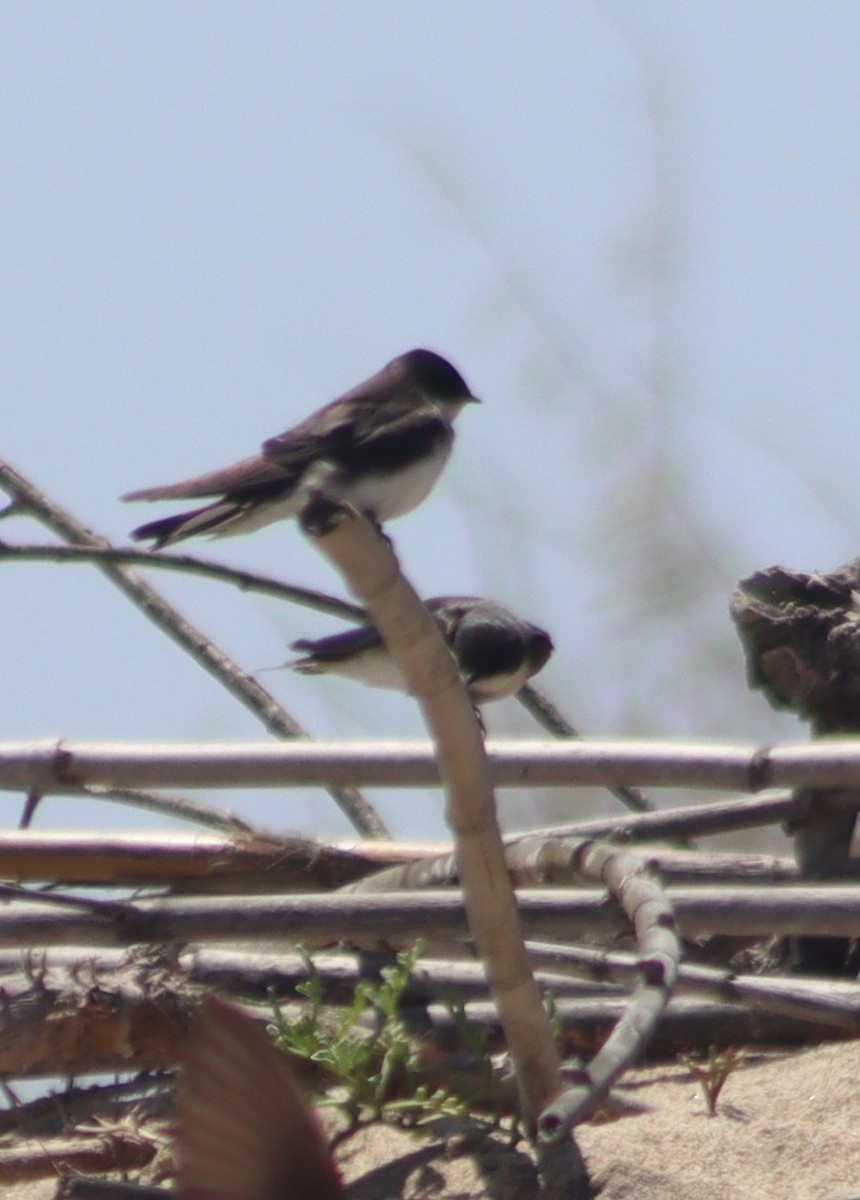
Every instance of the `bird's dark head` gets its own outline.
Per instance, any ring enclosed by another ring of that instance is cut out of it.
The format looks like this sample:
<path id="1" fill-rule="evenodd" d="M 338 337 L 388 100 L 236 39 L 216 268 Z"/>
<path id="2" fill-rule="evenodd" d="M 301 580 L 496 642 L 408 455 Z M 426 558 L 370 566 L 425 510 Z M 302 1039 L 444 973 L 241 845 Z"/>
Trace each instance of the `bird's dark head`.
<path id="1" fill-rule="evenodd" d="M 527 649 L 527 657 L 531 667 L 531 675 L 537 674 L 546 664 L 554 651 L 554 645 L 549 634 L 538 627 L 531 625 Z"/>
<path id="2" fill-rule="evenodd" d="M 457 411 L 467 403 L 481 403 L 471 392 L 465 380 L 452 364 L 443 357 L 430 350 L 420 348 L 411 350 L 393 361 L 399 365 L 410 383 L 418 388 L 437 403 L 454 406 Z"/>

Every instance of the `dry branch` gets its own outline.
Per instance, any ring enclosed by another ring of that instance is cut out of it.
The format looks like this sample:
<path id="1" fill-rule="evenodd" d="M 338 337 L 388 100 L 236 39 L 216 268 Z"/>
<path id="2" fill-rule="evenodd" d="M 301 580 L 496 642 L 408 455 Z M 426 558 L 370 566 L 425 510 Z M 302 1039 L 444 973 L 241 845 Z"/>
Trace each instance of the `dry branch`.
<path id="1" fill-rule="evenodd" d="M 264 831 L 256 828 L 230 811 L 218 809 L 194 799 L 165 794 L 128 789 L 106 789 L 94 787 L 85 787 L 65 793 L 99 802 L 117 802 L 192 823 L 230 832 L 234 834 L 263 835 Z"/>
<path id="2" fill-rule="evenodd" d="M 267 1001 L 271 990 L 280 999 L 301 997 L 299 989 L 308 983 L 309 961 L 320 982 L 323 1000 L 328 1006 L 352 1003 L 356 985 L 362 980 L 379 978 L 381 970 L 392 965 L 392 953 L 381 951 L 324 951 L 309 955 L 287 950 L 278 952 L 196 947 L 182 951 L 174 961 L 183 978 L 194 984 L 249 1001 Z M 453 990 L 464 999 L 487 999 L 489 994 L 483 965 L 471 959 L 421 958 L 415 967 L 403 1001 L 413 1006 L 442 999 Z M 51 947 L 39 965 L 38 978 L 48 977 L 57 991 L 68 992 L 85 974 L 117 972 L 131 962 L 127 950 L 100 949 L 96 957 L 90 947 Z M 551 990 L 558 995 L 608 995 L 625 991 L 621 986 L 583 979 L 569 968 L 563 974 L 551 969 L 538 971 L 535 977 L 542 990 Z M 34 974 L 32 961 L 25 952 L 0 951 L 0 975 L 5 991 L 23 990 Z"/>
<path id="3" fill-rule="evenodd" d="M 155 624 L 216 679 L 272 733 L 279 738 L 305 737 L 306 733 L 270 693 L 185 618 L 131 568 L 104 562 L 97 568 Z M 66 512 L 6 463 L 0 461 L 0 484 L 12 498 L 14 508 L 32 515 L 65 540 L 86 548 L 107 549 L 108 543 Z M 366 799 L 353 788 L 334 785 L 328 790 L 357 829 L 364 834 L 375 837 L 388 837 L 387 829 Z"/>
<path id="4" fill-rule="evenodd" d="M 0 1068 L 7 1079 L 167 1070 L 177 1063 L 199 997 L 174 969 L 159 987 L 157 967 L 127 964 L 113 981 L 95 966 L 78 972 L 70 988 L 53 987 L 52 974 L 15 998 L 0 1045 Z M 680 1048 L 756 1044 L 790 1044 L 833 1039 L 834 1031 L 788 1015 L 711 1000 L 673 998 L 666 1009 L 649 1046 L 650 1057 L 674 1056 Z M 423 1075 L 432 1086 L 465 1087 L 465 1095 L 474 1094 L 476 1072 L 468 1067 L 459 1019 L 444 1002 L 402 1006 L 398 1017 L 419 1039 Z M 609 994 L 596 996 L 559 996 L 554 1005 L 561 1029 L 561 1046 L 567 1056 L 591 1056 L 600 1049 L 629 1008 L 627 998 Z M 465 1008 L 470 1025 L 487 1036 L 487 1054 L 505 1050 L 505 1039 L 493 1000 L 468 1000 Z M 300 1077 L 318 1084 L 325 1081 L 325 1068 L 305 1059 L 293 1060 Z M 374 1033 L 378 1018 L 369 1013 L 358 1021 L 356 1036 Z M 270 1007 L 242 1007 L 246 1013 L 262 1024 L 272 1019 Z"/>
<path id="5" fill-rule="evenodd" d="M 671 905 L 646 857 L 629 850 L 621 850 L 607 843 L 584 841 L 571 848 L 571 857 L 584 875 L 605 885 L 629 918 L 635 934 L 639 958 L 635 990 L 622 1016 L 602 1047 L 587 1066 L 575 1072 L 569 1087 L 542 1111 L 538 1124 L 540 1137 L 554 1142 L 591 1113 L 608 1095 L 612 1085 L 628 1067 L 638 1060 L 651 1037 L 672 993 L 682 950 Z"/>
<path id="6" fill-rule="evenodd" d="M 211 835 L 161 834 L 74 834 L 25 830 L 0 832 L 0 879 L 19 882 L 43 881 L 60 885 L 91 884 L 136 886 L 162 883 L 241 893 L 342 888 L 357 891 L 421 890 L 455 885 L 457 879 L 456 863 L 451 853 L 440 854 L 438 844 L 420 843 L 318 841 L 310 838 L 271 835 L 228 838 Z M 650 847 L 648 856 L 668 883 L 798 882 L 800 872 L 791 859 L 743 852 L 709 853 Z M 525 838 L 508 843 L 504 853 L 515 886 L 526 887 L 549 884 L 571 886 L 588 881 L 578 867 L 577 849 L 582 839 Z"/>
<path id="7" fill-rule="evenodd" d="M 860 1036 L 860 985 L 844 981 L 738 974 L 728 970 L 691 964 L 681 964 L 678 969 L 676 990 L 697 993 L 714 999 L 725 1000 L 833 1028 L 849 1036 Z M 618 951 L 607 951 L 599 948 L 529 942 L 527 946 L 535 968 L 547 967 L 553 972 L 568 970 L 597 984 L 608 982 L 626 983 L 635 978 L 640 969 L 638 957 Z"/>
<path id="8" fill-rule="evenodd" d="M 81 1175 L 82 1176 L 63 1176 L 59 1182 L 55 1200 L 165 1200 L 172 1195 L 163 1188 L 139 1184 L 100 1180 Z"/>
<path id="9" fill-rule="evenodd" d="M 694 882 L 730 883 L 747 881 L 796 882 L 800 876 L 797 867 L 791 859 L 747 853 L 708 853 L 661 848 L 648 850 L 649 861 L 658 869 L 666 882 Z M 505 857 L 511 877 L 516 887 L 530 887 L 540 885 L 575 885 L 581 882 L 592 883 L 593 879 L 581 870 L 581 850 L 584 839 L 570 836 L 556 837 L 525 835 L 513 835 L 505 843 Z M 457 863 L 454 854 L 446 851 L 377 871 L 346 885 L 343 890 L 353 892 L 386 892 L 455 886 L 458 881 Z"/>
<path id="10" fill-rule="evenodd" d="M 381 938 L 395 947 L 411 944 L 417 937 L 462 939 L 469 933 L 458 891 L 424 892 L 417 898 L 402 894 L 376 896 L 341 893 L 250 897 L 176 897 L 105 903 L 73 897 L 74 911 L 61 911 L 70 901 L 53 893 L 31 894 L 32 900 L 9 902 L 0 913 L 0 947 L 48 947 L 54 945 L 125 946 L 139 943 L 242 942 L 253 944 L 278 938 L 313 945 L 345 938 L 353 944 L 377 944 Z M 760 937 L 815 934 L 843 937 L 860 937 L 860 895 L 857 886 L 814 884 L 802 886 L 671 887 L 665 891 L 675 911 L 681 933 L 687 937 L 719 933 Z M 603 937 L 629 933 L 629 922 L 622 912 L 599 892 L 557 890 L 518 891 L 521 922 L 529 938 L 556 937 L 567 941 L 586 934 Z"/>
<path id="11" fill-rule="evenodd" d="M 333 889 L 383 865 L 421 854 L 420 848 L 406 846 L 395 851 L 392 842 L 361 842 L 342 848 L 299 837 L 240 838 L 230 839 L 208 835 L 194 837 L 171 834 L 73 834 L 20 831 L 0 833 L 0 880 L 42 881 L 65 885 L 92 884 L 133 886 L 171 882 L 227 890 L 231 885 L 237 892 L 324 889 Z"/>
<path id="12" fill-rule="evenodd" d="M 306 741 L 223 744 L 107 743 L 51 740 L 0 743 L 0 789 L 44 794 L 89 786 L 112 787 L 253 787 L 353 783 L 392 787 L 439 785 L 441 776 L 432 745 L 423 741 L 326 742 Z M 860 787 L 860 741 L 846 738 L 772 746 L 700 744 L 649 740 L 558 742 L 488 742 L 486 747 L 492 784 L 504 787 L 564 787 L 606 785 L 624 779 L 664 787 L 707 787 L 757 791 L 775 786 Z M 616 819 L 647 823 L 662 814 Z M 859 804 L 848 796 L 840 802 L 846 810 Z"/>
<path id="13" fill-rule="evenodd" d="M 11 545 L 0 541 L 0 561 L 39 561 L 59 564 L 78 563 L 129 565 L 178 572 L 209 578 L 238 587 L 241 591 L 266 595 L 359 623 L 366 621 L 366 615 L 360 607 L 318 591 L 270 577 L 201 559 L 193 555 L 129 548 L 102 546 Z"/>
<path id="14" fill-rule="evenodd" d="M 557 707 L 534 685 L 526 682 L 517 694 L 517 698 L 520 702 L 539 724 L 556 737 L 580 739 L 583 735 L 561 713 Z M 627 786 L 611 786 L 608 790 L 630 810 L 638 813 L 651 811 L 653 806 L 638 789 Z"/>
<path id="15" fill-rule="evenodd" d="M 719 800 L 688 806 L 679 806 L 651 813 L 621 817 L 605 817 L 560 824 L 531 830 L 527 833 L 510 835 L 509 841 L 537 838 L 580 837 L 611 838 L 626 842 L 670 839 L 689 836 L 698 838 L 744 829 L 776 824 L 809 813 L 809 801 L 790 792 L 768 792 L 757 797 Z"/>
<path id="16" fill-rule="evenodd" d="M 6 1077 L 94 1074 L 119 1070 L 130 1071 L 158 1070 L 177 1061 L 196 1002 L 189 990 L 174 986 L 180 981 L 174 976 L 169 987 L 153 988 L 142 986 L 133 967 L 120 972 L 122 981 L 98 977 L 85 966 L 63 991 L 53 988 L 40 976 L 16 993 L 11 981 L 5 981 L 5 1000 L 0 1045 L 0 1072 Z"/>
<path id="17" fill-rule="evenodd" d="M 485 966 L 515 1067 L 524 1120 L 532 1128 L 540 1111 L 560 1090 L 559 1059 L 546 1013 L 528 965 L 513 892 L 507 874 L 482 732 L 462 677 L 435 621 L 401 573 L 390 543 L 356 511 L 323 501 L 302 513 L 302 527 L 348 582 L 349 590 L 364 604 L 420 705 L 434 740 L 440 777 L 444 780 L 447 796 L 446 816 L 454 833 L 463 897 L 475 946 Z"/>
<path id="18" fill-rule="evenodd" d="M 0 1147 L 0 1183 L 7 1185 L 56 1175 L 59 1163 L 66 1170 L 73 1170 L 83 1173 L 104 1173 L 139 1169 L 147 1165 L 155 1155 L 158 1147 L 130 1129 L 111 1131 L 111 1135 L 80 1136 L 28 1141 L 17 1141 L 13 1147 Z"/>

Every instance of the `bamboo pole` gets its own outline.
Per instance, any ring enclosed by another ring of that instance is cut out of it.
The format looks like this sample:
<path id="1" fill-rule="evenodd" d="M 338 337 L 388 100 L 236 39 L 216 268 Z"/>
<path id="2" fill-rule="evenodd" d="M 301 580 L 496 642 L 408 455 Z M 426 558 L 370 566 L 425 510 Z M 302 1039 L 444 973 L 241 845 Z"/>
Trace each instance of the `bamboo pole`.
<path id="1" fill-rule="evenodd" d="M 48 792 L 90 786 L 115 787 L 259 787 L 354 783 L 393 787 L 439 785 L 441 777 L 432 744 L 425 741 L 330 742 L 303 740 L 241 744 L 111 743 L 47 739 L 35 741 L 0 743 L 0 790 Z M 860 785 L 860 739 L 837 738 L 810 743 L 791 743 L 763 748 L 750 744 L 720 744 L 641 740 L 583 740 L 579 742 L 489 741 L 486 747 L 491 783 L 507 787 L 563 787 L 605 785 L 621 780 L 672 788 L 705 787 L 754 791 L 774 787 L 837 787 Z M 659 814 L 643 814 L 626 820 L 646 822 Z M 860 802 L 845 799 L 846 810 Z"/>

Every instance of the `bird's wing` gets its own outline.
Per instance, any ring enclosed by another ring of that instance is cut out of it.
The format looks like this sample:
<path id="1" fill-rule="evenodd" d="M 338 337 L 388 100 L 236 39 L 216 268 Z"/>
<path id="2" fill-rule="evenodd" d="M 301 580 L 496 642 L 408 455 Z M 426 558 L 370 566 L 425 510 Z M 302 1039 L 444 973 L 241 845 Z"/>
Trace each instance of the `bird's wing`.
<path id="1" fill-rule="evenodd" d="M 382 644 L 382 639 L 377 629 L 370 624 L 318 639 L 301 639 L 291 643 L 291 649 L 303 652 L 315 659 L 328 662 L 334 662 L 350 657 L 355 654 L 378 647 Z"/>
<path id="2" fill-rule="evenodd" d="M 239 494 L 246 489 L 253 489 L 270 485 L 289 484 L 289 480 L 282 467 L 261 455 L 257 455 L 224 468 L 172 484 L 155 486 L 134 491 L 122 496 L 123 501 L 184 499 Z"/>
<path id="3" fill-rule="evenodd" d="M 418 391 L 392 388 L 366 400 L 350 394 L 332 403 L 291 429 L 263 443 L 262 452 L 264 459 L 283 468 L 299 471 L 316 459 L 331 457 L 336 458 L 345 451 L 368 448 L 372 443 L 410 435 L 423 436 L 446 427 L 446 423 L 438 408 Z"/>
<path id="4" fill-rule="evenodd" d="M 264 441 L 260 454 L 215 471 L 176 483 L 145 488 L 125 494 L 123 500 L 187 499 L 214 496 L 242 499 L 245 493 L 268 488 L 289 491 L 312 462 L 355 449 L 371 452 L 378 446 L 382 450 L 389 439 L 415 438 L 417 448 L 434 439 L 450 436 L 447 424 L 439 410 L 422 392 L 399 381 L 378 385 L 375 378 L 365 382 L 286 431 Z"/>

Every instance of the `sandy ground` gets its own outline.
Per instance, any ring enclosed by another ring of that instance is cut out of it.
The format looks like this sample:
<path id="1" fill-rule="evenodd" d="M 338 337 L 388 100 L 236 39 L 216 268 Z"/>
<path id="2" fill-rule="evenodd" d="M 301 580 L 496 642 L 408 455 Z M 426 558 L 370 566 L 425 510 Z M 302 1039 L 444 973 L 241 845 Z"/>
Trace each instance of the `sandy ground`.
<path id="1" fill-rule="evenodd" d="M 589 1125 L 579 1130 L 578 1139 L 601 1200 L 655 1200 L 667 1197 L 677 1200 L 843 1200 L 860 1197 L 860 1043 L 831 1045 L 771 1060 L 754 1060 L 738 1068 L 725 1084 L 716 1117 L 709 1117 L 700 1090 L 682 1067 L 646 1073 L 640 1085 L 624 1090 L 649 1107 L 648 1112 L 605 1125 Z"/>
<path id="2" fill-rule="evenodd" d="M 629 1115 L 581 1127 L 576 1134 L 600 1200 L 858 1200 L 860 1196 L 860 1044 L 836 1044 L 772 1058 L 752 1057 L 732 1074 L 723 1090 L 717 1117 L 709 1118 L 701 1091 L 684 1067 L 670 1066 L 631 1073 L 617 1095 Z M 537 1195 L 534 1169 L 527 1154 L 496 1145 L 476 1155 L 469 1139 L 456 1131 L 430 1142 L 378 1125 L 347 1141 L 338 1154 L 351 1200 L 464 1200 L 471 1196 L 493 1200 L 520 1200 Z M 13 1200 L 48 1200 L 56 1194 L 55 1181 L 1 1188 L 0 1194 Z"/>

